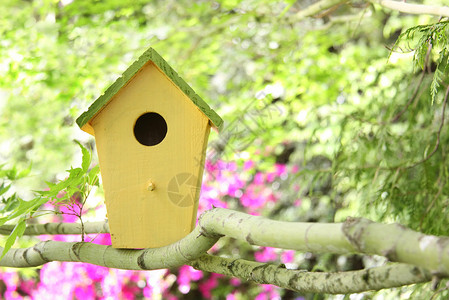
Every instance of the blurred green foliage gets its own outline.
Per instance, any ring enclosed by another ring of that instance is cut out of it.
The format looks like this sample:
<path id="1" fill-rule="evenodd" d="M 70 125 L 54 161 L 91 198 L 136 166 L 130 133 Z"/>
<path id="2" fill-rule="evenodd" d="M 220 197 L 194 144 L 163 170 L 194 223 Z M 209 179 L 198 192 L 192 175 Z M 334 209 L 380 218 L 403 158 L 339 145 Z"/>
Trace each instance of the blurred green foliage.
<path id="1" fill-rule="evenodd" d="M 10 193 L 27 194 L 27 190 L 41 188 L 44 180 L 57 181 L 68 168 L 79 160 L 73 138 L 93 146 L 93 138 L 81 132 L 73 121 L 97 97 L 149 46 L 154 47 L 226 122 L 221 134 L 212 133 L 208 158 L 235 161 L 241 165 L 250 157 L 256 164 L 256 170 L 269 170 L 275 162 L 299 167 L 299 171 L 275 186 L 282 192 L 281 200 L 263 213 L 272 218 L 295 221 L 342 221 L 347 215 L 367 217 L 377 221 L 397 222 L 426 233 L 448 236 L 448 163 L 446 157 L 449 134 L 446 128 L 445 93 L 448 83 L 448 22 L 434 17 L 405 15 L 362 1 L 349 1 L 312 18 L 295 19 L 295 14 L 314 1 L 229 0 L 225 1 L 166 1 L 8 0 L 0 3 L 0 72 L 0 163 L 7 163 L 8 168 L 26 169 L 32 163 L 31 177 L 15 183 Z M 304 260 L 304 267 L 310 269 L 319 264 L 337 271 L 336 258 L 311 256 Z M 359 257 L 349 259 L 353 267 L 361 263 Z M 437 5 L 445 1 L 419 1 Z M 292 205 L 299 197 L 302 203 L 299 207 Z"/>

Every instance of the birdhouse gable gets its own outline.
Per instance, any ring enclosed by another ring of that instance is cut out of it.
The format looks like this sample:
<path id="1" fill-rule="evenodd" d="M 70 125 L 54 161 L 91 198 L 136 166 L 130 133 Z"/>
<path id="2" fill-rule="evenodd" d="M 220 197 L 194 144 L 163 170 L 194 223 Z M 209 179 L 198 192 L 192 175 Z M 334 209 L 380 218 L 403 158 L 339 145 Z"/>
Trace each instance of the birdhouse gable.
<path id="1" fill-rule="evenodd" d="M 84 113 L 77 118 L 76 123 L 85 131 L 93 135 L 94 131 L 90 123 L 90 122 L 114 97 L 119 91 L 123 88 L 148 64 L 154 64 L 176 87 L 180 89 L 203 114 L 208 118 L 212 128 L 220 130 L 223 124 L 223 121 L 219 115 L 207 105 L 202 98 L 198 96 L 195 92 L 177 73 L 153 48 L 150 48 L 142 54 L 139 59 L 132 64 L 123 74 L 123 75 L 114 82 Z"/>

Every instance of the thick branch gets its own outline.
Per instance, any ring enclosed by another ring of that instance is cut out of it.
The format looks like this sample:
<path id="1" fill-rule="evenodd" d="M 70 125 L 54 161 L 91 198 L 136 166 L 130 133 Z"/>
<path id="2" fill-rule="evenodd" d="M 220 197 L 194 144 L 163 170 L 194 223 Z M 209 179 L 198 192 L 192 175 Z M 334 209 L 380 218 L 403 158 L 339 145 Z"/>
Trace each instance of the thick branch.
<path id="1" fill-rule="evenodd" d="M 444 276 L 449 276 L 449 238 L 422 234 L 406 228 L 398 224 L 383 224 L 375 223 L 365 219 L 353 219 L 349 218 L 343 225 L 342 230 L 346 236 L 356 248 L 358 253 L 375 254 L 385 256 L 391 261 L 407 263 L 417 266 L 425 268 L 434 274 Z"/>
<path id="2" fill-rule="evenodd" d="M 168 264 L 172 266 L 180 266 L 193 257 L 198 257 L 206 252 L 220 236 L 226 236 L 245 241 L 252 245 L 265 246 L 318 253 L 354 253 L 375 254 L 385 256 L 392 261 L 406 263 L 425 268 L 435 274 L 449 276 L 449 238 L 426 235 L 411 230 L 397 224 L 379 224 L 363 219 L 349 219 L 344 223 L 315 223 L 287 222 L 275 221 L 222 208 L 216 208 L 205 212 L 200 218 L 198 225 L 193 232 L 183 239 L 172 245 L 160 248 L 171 257 L 179 257 Z M 23 256 L 23 249 L 12 249 L 0 264 L 14 267 L 27 267 L 26 261 L 19 264 L 12 259 Z M 158 249 L 149 249 L 145 257 L 151 257 L 156 260 L 156 268 L 167 266 L 157 262 L 166 259 L 166 256 L 152 253 L 160 253 Z M 80 261 L 71 259 L 72 256 L 55 259 L 57 260 Z M 135 268 L 119 264 L 109 267 Z M 68 232 L 68 225 L 61 225 Z M 50 254 L 49 260 L 54 260 Z M 197 247 L 202 250 L 194 251 Z M 22 251 L 18 254 L 13 254 L 18 251 Z M 128 255 L 130 252 L 122 252 Z M 103 252 L 100 247 L 98 251 Z M 87 247 L 82 248 L 91 249 Z"/>
<path id="3" fill-rule="evenodd" d="M 82 230 L 81 228 L 81 224 L 77 223 L 47 223 L 45 224 L 32 224 L 27 226 L 24 235 L 41 235 L 72 234 L 81 234 Z M 89 222 L 84 224 L 84 233 L 88 234 L 91 233 L 109 233 L 109 229 L 108 222 Z M 0 234 L 5 235 L 9 235 L 13 229 L 14 229 L 15 225 L 4 225 L 0 227 Z"/>
<path id="4" fill-rule="evenodd" d="M 177 267 L 197 258 L 202 255 L 216 243 L 219 237 L 205 236 L 200 233 L 198 229 L 196 229 L 180 241 L 164 247 L 152 249 L 135 250 L 121 249 L 115 249 L 110 246 L 100 245 L 82 242 L 67 242 L 49 241 L 38 243 L 33 247 L 27 248 L 11 249 L 0 262 L 0 266 L 13 267 L 33 267 L 41 265 L 51 261 L 84 262 L 106 267 L 133 270 L 147 270 Z M 4 249 L 0 247 L 1 251 Z"/>
<path id="5" fill-rule="evenodd" d="M 266 246 L 318 253 L 354 253 L 375 254 L 385 256 L 392 261 L 406 263 L 425 268 L 436 274 L 449 276 L 449 238 L 426 235 L 411 230 L 397 224 L 379 224 L 363 219 L 349 219 L 344 223 L 295 223 L 274 221 L 229 210 L 217 208 L 204 213 L 200 221 L 201 231 L 207 235 L 212 234 L 220 234 L 246 241 L 253 245 Z"/>
<path id="6" fill-rule="evenodd" d="M 75 243 L 49 241 L 40 243 L 31 248 L 21 249 L 16 249 L 7 253 L 1 264 L 5 266 L 20 267 L 37 266 L 52 261 L 84 262 L 107 267 L 135 270 L 147 270 L 176 267 L 187 263 L 197 269 L 236 277 L 258 283 L 273 284 L 283 288 L 304 292 L 315 292 L 341 294 L 381 289 L 429 281 L 431 277 L 428 271 L 412 266 L 399 264 L 357 271 L 334 273 L 318 273 L 287 269 L 283 267 L 238 259 L 232 259 L 203 255 L 198 258 L 198 253 L 205 252 L 216 240 L 200 236 L 196 237 L 190 236 L 182 241 L 191 244 L 176 243 L 169 246 L 155 249 L 135 250 L 115 249 L 109 246 L 81 242 Z M 186 241 L 193 238 L 203 241 Z"/>
<path id="7" fill-rule="evenodd" d="M 436 6 L 430 5 L 412 4 L 400 1 L 384 0 L 370 0 L 370 2 L 379 4 L 384 7 L 401 12 L 411 14 L 426 14 L 440 16 L 449 17 L 449 6 Z"/>
<path id="8" fill-rule="evenodd" d="M 425 235 L 395 224 L 379 224 L 363 219 L 349 219 L 344 223 L 332 224 L 280 222 L 221 208 L 216 208 L 206 212 L 200 217 L 198 225 L 193 232 L 178 242 L 164 247 L 153 249 L 133 250 L 115 249 L 109 246 L 80 242 L 73 243 L 50 241 L 38 243 L 34 247 L 21 249 L 11 249 L 0 262 L 1 266 L 16 267 L 27 267 L 38 266 L 51 261 L 85 262 L 106 267 L 136 270 L 146 270 L 176 267 L 187 264 L 199 269 L 233 276 L 261 283 L 268 283 L 299 291 L 334 293 L 346 293 L 380 289 L 427 281 L 431 273 L 441 276 L 449 276 L 449 238 Z M 253 245 L 268 246 L 303 251 L 341 253 L 359 253 L 383 255 L 393 261 L 409 263 L 416 267 L 399 264 L 366 270 L 342 273 L 312 273 L 296 270 L 290 270 L 272 265 L 242 260 L 234 260 L 204 255 L 223 235 L 245 241 Z M 36 225 L 29 228 L 26 233 L 74 233 L 80 224 L 51 225 Z M 96 226 L 102 232 L 107 231 L 107 225 L 103 223 L 93 223 L 92 228 Z M 2 232 L 9 228 L 2 226 Z M 424 271 L 420 267 L 430 271 Z"/>
<path id="9" fill-rule="evenodd" d="M 218 257 L 208 255 L 204 255 L 188 264 L 197 269 L 217 273 L 240 278 L 244 280 L 250 280 L 262 284 L 274 284 L 280 287 L 304 293 L 318 293 L 341 294 L 356 293 L 371 290 L 377 290 L 402 286 L 416 283 L 431 281 L 431 275 L 426 271 L 417 267 L 403 264 L 396 264 L 362 270 L 345 272 L 310 272 L 299 270 L 286 269 L 285 267 L 243 260 Z"/>
<path id="10" fill-rule="evenodd" d="M 274 221 L 262 217 L 254 216 L 231 210 L 219 208 L 215 208 L 204 213 L 200 218 L 199 222 L 200 230 L 206 235 L 223 235 L 247 242 L 252 245 L 274 247 L 278 248 L 319 253 L 331 252 L 332 253 L 348 253 L 355 252 L 356 248 L 347 240 L 342 231 L 342 224 L 334 223 L 313 223 L 291 222 Z"/>

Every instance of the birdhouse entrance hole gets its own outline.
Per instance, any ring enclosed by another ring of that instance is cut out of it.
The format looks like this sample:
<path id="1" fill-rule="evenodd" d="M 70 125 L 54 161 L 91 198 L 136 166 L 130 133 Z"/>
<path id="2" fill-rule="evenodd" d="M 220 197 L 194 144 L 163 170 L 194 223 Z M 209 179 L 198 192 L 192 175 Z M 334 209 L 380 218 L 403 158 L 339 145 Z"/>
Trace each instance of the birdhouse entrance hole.
<path id="1" fill-rule="evenodd" d="M 142 115 L 137 119 L 134 128 L 134 135 L 138 142 L 143 145 L 148 146 L 155 146 L 163 141 L 167 133 L 167 124 L 164 118 L 159 114 L 154 112 L 150 112 Z"/>

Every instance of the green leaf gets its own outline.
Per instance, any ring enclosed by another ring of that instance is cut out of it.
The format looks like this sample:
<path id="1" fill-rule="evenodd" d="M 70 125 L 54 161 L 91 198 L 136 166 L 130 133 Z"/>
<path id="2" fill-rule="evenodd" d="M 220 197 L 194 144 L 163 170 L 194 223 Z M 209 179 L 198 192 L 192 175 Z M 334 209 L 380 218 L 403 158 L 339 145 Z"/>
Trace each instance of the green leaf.
<path id="1" fill-rule="evenodd" d="M 1 183 L 3 184 L 0 187 L 0 195 L 2 195 L 8 191 L 11 186 L 12 185 L 5 185 L 5 183 Z"/>
<path id="2" fill-rule="evenodd" d="M 26 222 L 25 218 L 22 218 L 16 226 L 15 229 L 17 229 L 17 237 L 22 237 L 26 228 Z"/>
<path id="3" fill-rule="evenodd" d="M 56 198 L 60 192 L 65 190 L 70 187 L 78 187 L 81 183 L 83 179 L 83 175 L 84 173 L 82 169 L 80 168 L 73 168 L 69 170 L 68 169 L 69 175 L 65 180 L 64 180 L 57 183 L 58 184 L 47 183 L 49 190 L 47 191 L 38 191 L 39 195 L 45 196 L 49 198 Z"/>
<path id="4" fill-rule="evenodd" d="M 91 155 L 89 151 L 78 141 L 75 140 L 75 141 L 79 146 L 81 148 L 82 154 L 82 170 L 86 173 L 90 165 L 91 161 Z"/>
<path id="5" fill-rule="evenodd" d="M 15 166 L 11 169 L 6 171 L 6 175 L 9 180 L 15 180 L 17 176 L 17 170 Z"/>
<path id="6" fill-rule="evenodd" d="M 6 170 L 3 170 L 3 168 L 5 165 L 6 164 L 1 164 L 0 167 L 0 178 L 3 178 L 6 174 Z"/>
<path id="7" fill-rule="evenodd" d="M 35 203 L 34 199 L 29 201 L 25 201 L 19 198 L 17 198 L 19 202 L 19 204 L 14 213 L 7 217 L 11 220 L 21 216 L 27 213 L 29 209 L 35 205 Z"/>
<path id="8" fill-rule="evenodd" d="M 288 0 L 284 2 L 288 3 L 287 4 L 286 6 L 279 16 L 279 17 L 283 17 L 296 2 L 296 0 Z"/>
<path id="9" fill-rule="evenodd" d="M 49 201 L 45 198 L 38 198 L 40 199 L 36 199 L 34 206 L 30 209 L 30 216 L 32 216 L 41 206 L 47 202 Z"/>
<path id="10" fill-rule="evenodd" d="M 48 201 L 46 198 L 37 198 L 27 201 L 25 201 L 17 197 L 18 205 L 11 214 L 5 217 L 1 218 L 0 219 L 0 226 L 9 221 L 22 216 L 35 212 L 35 210 Z"/>
<path id="11" fill-rule="evenodd" d="M 93 167 L 88 174 L 88 184 L 94 186 L 92 185 L 98 186 L 99 182 L 99 180 L 98 175 L 100 171 L 99 165 L 97 165 Z"/>
<path id="12" fill-rule="evenodd" d="M 442 76 L 444 75 L 438 67 L 435 71 L 433 79 L 431 83 L 430 89 L 431 91 L 431 102 L 433 106 L 434 102 L 436 96 L 438 92 L 438 88 L 440 87 L 440 83 L 442 80 Z"/>
<path id="13" fill-rule="evenodd" d="M 1 213 L 5 214 L 4 213 L 12 211 L 17 207 L 19 203 L 17 197 L 17 196 L 15 193 L 6 199 L 2 199 L 2 201 L 5 205 L 2 210 Z"/>
<path id="14" fill-rule="evenodd" d="M 7 239 L 3 250 L 0 259 L 1 260 L 11 248 L 14 244 L 17 238 L 20 238 L 23 234 L 26 228 L 26 223 L 24 218 L 21 218 Z"/>
<path id="15" fill-rule="evenodd" d="M 8 217 L 1 217 L 0 220 L 0 226 L 4 225 L 9 219 Z"/>
<path id="16" fill-rule="evenodd" d="M 32 166 L 31 162 L 28 167 L 25 169 L 20 171 L 17 176 L 16 179 L 20 179 L 25 177 L 28 176 L 31 171 L 32 167 Z"/>

